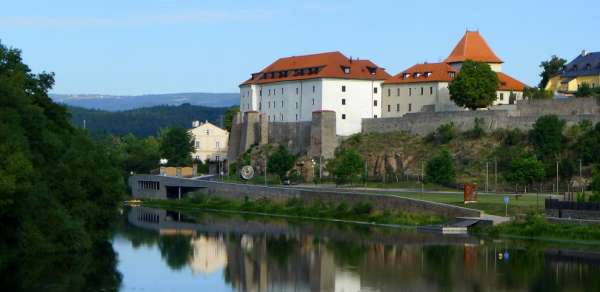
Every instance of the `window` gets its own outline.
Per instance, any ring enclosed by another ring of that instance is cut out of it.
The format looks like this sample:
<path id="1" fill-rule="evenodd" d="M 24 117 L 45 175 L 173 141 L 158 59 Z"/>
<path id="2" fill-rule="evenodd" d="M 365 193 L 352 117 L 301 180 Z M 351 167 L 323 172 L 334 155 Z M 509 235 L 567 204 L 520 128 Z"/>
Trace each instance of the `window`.
<path id="1" fill-rule="evenodd" d="M 262 96 L 262 90 L 263 89 L 259 90 L 259 95 Z"/>
<path id="2" fill-rule="evenodd" d="M 208 135 L 210 134 L 210 131 L 208 129 L 205 131 L 207 136 Z"/>
<path id="3" fill-rule="evenodd" d="M 409 96 L 412 96 L 412 88 L 409 88 Z"/>
<path id="4" fill-rule="evenodd" d="M 420 95 L 423 95 L 424 93 L 424 89 L 422 86 L 420 89 Z"/>
<path id="5" fill-rule="evenodd" d="M 412 110 L 412 105 L 410 102 L 408 105 L 408 111 L 411 112 Z"/>
<path id="6" fill-rule="evenodd" d="M 346 103 L 346 99 L 344 98 L 343 97 L 341 101 L 342 105 L 345 105 Z"/>
<path id="7" fill-rule="evenodd" d="M 391 89 L 388 88 L 387 96 L 389 96 L 387 97 L 391 96 Z"/>
<path id="8" fill-rule="evenodd" d="M 299 88 L 296 88 L 296 95 L 300 94 L 299 93 Z"/>
<path id="9" fill-rule="evenodd" d="M 378 100 L 374 100 L 374 106 L 377 107 L 378 105 Z"/>
<path id="10" fill-rule="evenodd" d="M 374 93 L 377 94 L 378 92 L 378 88 L 376 87 L 374 87 Z"/>
<path id="11" fill-rule="evenodd" d="M 262 108 L 262 104 L 263 103 L 259 102 L 259 110 L 263 109 Z"/>
<path id="12" fill-rule="evenodd" d="M 315 101 L 313 97 L 312 101 L 312 105 L 315 105 Z"/>
<path id="13" fill-rule="evenodd" d="M 387 111 L 390 112 L 391 110 L 391 105 L 388 105 L 387 107 Z"/>
<path id="14" fill-rule="evenodd" d="M 313 84 L 312 89 L 313 94 L 315 91 L 315 87 Z"/>
<path id="15" fill-rule="evenodd" d="M 268 108 L 271 108 L 271 102 L 269 100 L 268 104 Z"/>
<path id="16" fill-rule="evenodd" d="M 298 118 L 298 114 L 295 115 L 295 119 L 297 122 Z"/>
<path id="17" fill-rule="evenodd" d="M 346 115 L 345 114 L 341 114 L 343 115 L 341 116 L 344 121 L 346 119 Z"/>
<path id="18" fill-rule="evenodd" d="M 433 87 L 428 88 L 430 89 L 429 92 L 430 90 L 430 95 L 433 95 Z"/>
<path id="19" fill-rule="evenodd" d="M 450 78 L 454 78 L 455 76 L 455 72 L 448 72 L 448 74 Z"/>
<path id="20" fill-rule="evenodd" d="M 282 109 L 284 105 L 284 101 L 282 99 L 281 103 Z"/>
<path id="21" fill-rule="evenodd" d="M 397 96 L 400 96 L 400 88 L 397 88 Z"/>
<path id="22" fill-rule="evenodd" d="M 398 113 L 400 110 L 400 104 L 397 104 L 396 109 Z"/>
<path id="23" fill-rule="evenodd" d="M 195 143 L 195 148 L 200 148 L 200 142 L 196 140 Z"/>
<path id="24" fill-rule="evenodd" d="M 280 114 L 280 118 L 282 122 L 283 120 L 283 114 Z"/>
<path id="25" fill-rule="evenodd" d="M 220 156 L 218 155 L 216 155 L 215 158 L 216 161 L 220 161 Z"/>
<path id="26" fill-rule="evenodd" d="M 350 67 L 344 66 L 343 65 L 343 70 L 345 74 L 349 74 L 350 72 Z"/>
<path id="27" fill-rule="evenodd" d="M 375 120 L 377 118 L 379 117 L 376 115 L 374 115 Z"/>
<path id="28" fill-rule="evenodd" d="M 341 90 L 342 92 L 346 92 L 346 86 L 344 85 L 342 85 Z"/>
<path id="29" fill-rule="evenodd" d="M 298 102 L 295 103 L 295 108 L 298 109 Z"/>
<path id="30" fill-rule="evenodd" d="M 500 100 L 503 101 L 504 99 L 504 93 L 500 93 L 499 96 Z"/>
<path id="31" fill-rule="evenodd" d="M 281 94 L 285 93 L 284 92 L 284 88 L 281 88 Z"/>
<path id="32" fill-rule="evenodd" d="M 216 148 L 219 149 L 220 149 L 220 141 L 216 141 L 216 144 L 215 142 L 216 146 L 215 144 Z"/>

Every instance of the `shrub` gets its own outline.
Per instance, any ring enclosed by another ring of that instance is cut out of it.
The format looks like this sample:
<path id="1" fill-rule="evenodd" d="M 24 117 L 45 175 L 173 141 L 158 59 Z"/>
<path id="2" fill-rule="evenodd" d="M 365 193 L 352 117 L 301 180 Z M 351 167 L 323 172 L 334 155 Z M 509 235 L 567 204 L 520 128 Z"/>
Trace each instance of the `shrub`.
<path id="1" fill-rule="evenodd" d="M 529 138 L 539 158 L 548 159 L 554 159 L 563 148 L 566 140 L 563 134 L 563 130 L 566 122 L 555 115 L 546 115 L 537 119 L 533 127 L 529 133 Z"/>
<path id="2" fill-rule="evenodd" d="M 428 135 L 426 139 L 431 142 L 438 144 L 446 144 L 453 140 L 456 136 L 456 132 L 455 128 L 454 123 L 450 122 L 451 123 L 444 124 L 439 126 L 436 130 L 436 131 Z"/>
<path id="3" fill-rule="evenodd" d="M 595 90 L 587 83 L 582 83 L 578 88 L 574 95 L 577 97 L 589 97 L 594 95 L 595 94 Z"/>
<path id="4" fill-rule="evenodd" d="M 373 208 L 371 203 L 365 202 L 360 202 L 353 206 L 352 211 L 355 215 L 366 215 L 370 214 Z"/>
<path id="5" fill-rule="evenodd" d="M 353 149 L 345 149 L 336 154 L 335 160 L 331 162 L 333 167 L 337 185 L 338 184 L 341 184 L 354 181 L 361 175 L 364 166 L 364 162 L 357 150 Z"/>
<path id="6" fill-rule="evenodd" d="M 474 126 L 471 130 L 467 131 L 464 133 L 465 137 L 472 139 L 478 139 L 484 136 L 485 135 L 485 131 L 482 126 L 483 126 L 484 120 L 481 118 L 475 118 L 474 122 Z"/>
<path id="7" fill-rule="evenodd" d="M 456 174 L 455 172 L 454 161 L 450 153 L 447 149 L 442 149 L 439 153 L 426 162 L 426 179 L 427 181 L 443 185 L 453 183 L 455 180 Z"/>

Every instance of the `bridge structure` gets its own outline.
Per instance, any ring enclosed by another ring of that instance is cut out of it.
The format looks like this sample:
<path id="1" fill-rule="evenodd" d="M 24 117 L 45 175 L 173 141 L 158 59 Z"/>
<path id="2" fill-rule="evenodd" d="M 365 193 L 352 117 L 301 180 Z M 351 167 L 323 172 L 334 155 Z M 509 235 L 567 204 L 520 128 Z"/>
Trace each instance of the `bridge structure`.
<path id="1" fill-rule="evenodd" d="M 131 190 L 132 196 L 135 198 L 158 199 L 180 199 L 185 197 L 188 193 L 205 189 L 208 187 L 207 183 L 215 177 L 213 176 L 206 176 L 190 178 L 176 177 L 156 175 L 133 175 L 128 180 L 128 184 Z"/>

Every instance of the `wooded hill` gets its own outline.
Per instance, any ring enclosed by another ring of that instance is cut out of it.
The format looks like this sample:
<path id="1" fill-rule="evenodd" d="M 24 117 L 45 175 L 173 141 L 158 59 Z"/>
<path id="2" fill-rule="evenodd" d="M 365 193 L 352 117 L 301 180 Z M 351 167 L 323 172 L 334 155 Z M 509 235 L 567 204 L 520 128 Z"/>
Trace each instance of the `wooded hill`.
<path id="1" fill-rule="evenodd" d="M 222 116 L 228 108 L 222 107 L 210 107 L 198 106 L 187 104 L 183 104 L 178 106 L 163 105 L 123 111 L 112 112 L 100 110 L 84 109 L 85 108 L 67 106 L 73 124 L 78 127 L 83 127 L 84 121 L 85 120 L 86 127 L 92 134 L 97 136 L 105 134 L 122 135 L 131 133 L 139 137 L 146 137 L 152 135 L 156 135 L 160 128 L 169 127 L 179 127 L 190 128 L 193 120 L 198 120 L 203 121 L 207 120 L 217 126 L 221 126 Z"/>

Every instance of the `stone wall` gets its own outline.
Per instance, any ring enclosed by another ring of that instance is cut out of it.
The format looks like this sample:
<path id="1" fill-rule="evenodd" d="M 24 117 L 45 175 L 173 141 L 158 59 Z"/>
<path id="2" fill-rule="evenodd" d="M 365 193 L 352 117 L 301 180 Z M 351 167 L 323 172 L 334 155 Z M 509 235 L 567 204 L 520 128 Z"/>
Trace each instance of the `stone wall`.
<path id="1" fill-rule="evenodd" d="M 421 135 L 425 135 L 434 131 L 441 125 L 452 122 L 458 130 L 465 131 L 474 128 L 476 118 L 483 120 L 483 129 L 492 130 L 503 128 L 517 128 L 525 130 L 530 129 L 537 119 L 542 115 L 555 114 L 566 121 L 568 125 L 574 124 L 584 120 L 588 120 L 593 123 L 600 122 L 600 101 L 596 98 L 572 98 L 568 99 L 544 100 L 527 100 L 519 101 L 515 110 L 506 110 L 502 109 L 496 110 L 463 111 L 449 112 L 426 112 L 410 113 L 400 117 L 394 118 L 362 119 L 362 133 L 378 133 L 398 131 L 404 131 Z"/>

